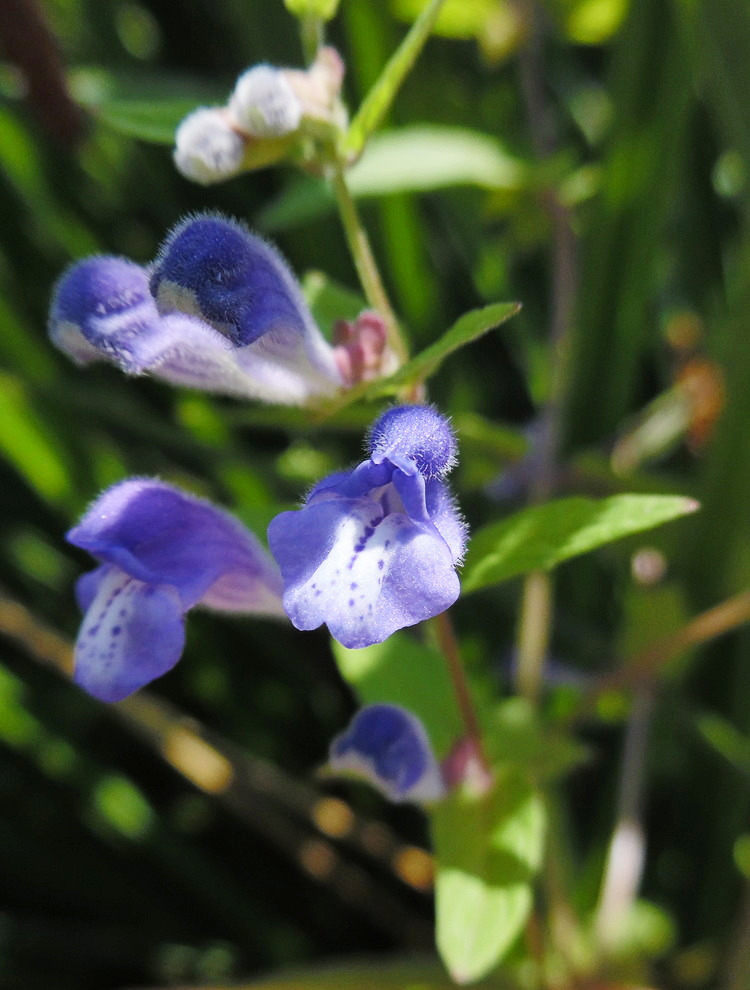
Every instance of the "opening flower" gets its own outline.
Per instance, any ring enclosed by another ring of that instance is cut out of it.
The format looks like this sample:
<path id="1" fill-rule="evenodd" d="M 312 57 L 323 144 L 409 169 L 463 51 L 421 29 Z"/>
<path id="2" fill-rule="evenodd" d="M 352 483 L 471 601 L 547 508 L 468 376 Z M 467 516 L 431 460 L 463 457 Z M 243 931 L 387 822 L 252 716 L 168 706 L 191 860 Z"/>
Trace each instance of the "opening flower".
<path id="1" fill-rule="evenodd" d="M 406 709 L 391 704 L 374 704 L 359 710 L 347 729 L 333 740 L 330 748 L 328 767 L 331 772 L 364 778 L 393 802 L 431 802 L 441 799 L 446 791 L 439 765 L 434 755 L 425 730 L 420 720 Z"/>
<path id="2" fill-rule="evenodd" d="M 236 221 L 216 215 L 202 215 L 180 222 L 167 238 L 150 270 L 121 257 L 91 256 L 71 267 L 58 282 L 52 302 L 49 325 L 52 341 L 80 364 L 106 359 L 131 374 L 149 373 L 175 384 L 280 403 L 299 404 L 336 393 L 344 383 L 333 348 L 322 338 L 291 271 L 276 250 Z"/>
<path id="3" fill-rule="evenodd" d="M 78 580 L 77 597 L 85 616 L 76 643 L 74 681 L 102 701 L 118 701 L 174 667 L 184 647 L 184 614 L 196 605 L 226 612 L 281 616 L 281 582 L 277 567 L 257 539 L 236 519 L 210 503 L 155 479 L 128 479 L 102 493 L 66 537 L 71 544 L 87 550 L 101 565 Z"/>
<path id="4" fill-rule="evenodd" d="M 379 643 L 397 630 L 441 613 L 457 599 L 460 588 L 456 570 L 465 549 L 466 529 L 442 476 L 452 468 L 456 454 L 455 438 L 446 419 L 428 406 L 400 406 L 387 411 L 375 424 L 369 438 L 369 458 L 350 471 L 333 474 L 316 485 L 300 510 L 281 513 L 271 522 L 268 533 L 270 548 L 280 567 L 284 582 L 283 606 L 296 629 L 311 630 L 325 623 L 334 638 L 350 649 Z"/>

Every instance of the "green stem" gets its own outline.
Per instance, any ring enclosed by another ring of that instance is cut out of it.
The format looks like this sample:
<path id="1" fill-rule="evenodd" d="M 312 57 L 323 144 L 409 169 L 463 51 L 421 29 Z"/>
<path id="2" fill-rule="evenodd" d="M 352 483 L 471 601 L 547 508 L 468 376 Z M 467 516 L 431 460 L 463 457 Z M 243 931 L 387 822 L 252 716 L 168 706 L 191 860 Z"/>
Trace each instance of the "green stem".
<path id="1" fill-rule="evenodd" d="M 368 302 L 380 315 L 385 323 L 388 342 L 401 364 L 408 360 L 408 349 L 382 282 L 369 242 L 366 232 L 362 224 L 354 201 L 348 188 L 341 164 L 337 162 L 333 165 L 332 183 L 341 219 L 351 254 L 363 289 Z"/>
<path id="2" fill-rule="evenodd" d="M 516 686 L 520 695 L 528 699 L 533 705 L 537 702 L 541 687 L 544 665 L 549 643 L 553 602 L 551 579 L 548 573 L 543 571 L 536 571 L 527 575 L 524 581 L 521 610 L 518 633 Z"/>
<path id="3" fill-rule="evenodd" d="M 432 620 L 438 644 L 445 658 L 457 703 L 466 730 L 467 738 L 474 743 L 476 751 L 483 764 L 485 770 L 489 772 L 489 764 L 483 750 L 481 728 L 472 699 L 458 642 L 448 612 L 443 612 Z"/>
<path id="4" fill-rule="evenodd" d="M 313 15 L 308 15 L 300 20 L 300 32 L 303 51 L 305 60 L 308 65 L 314 62 L 319 49 L 323 45 L 324 37 L 324 33 L 323 22 L 321 18 Z"/>

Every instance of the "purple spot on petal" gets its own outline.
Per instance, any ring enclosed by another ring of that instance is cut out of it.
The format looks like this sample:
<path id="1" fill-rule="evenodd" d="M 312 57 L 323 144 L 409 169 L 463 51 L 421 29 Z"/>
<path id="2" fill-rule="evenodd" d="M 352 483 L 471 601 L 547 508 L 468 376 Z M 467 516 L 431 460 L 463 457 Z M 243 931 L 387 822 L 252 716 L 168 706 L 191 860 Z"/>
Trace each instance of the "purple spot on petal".
<path id="1" fill-rule="evenodd" d="M 378 567 L 381 571 L 384 567 L 384 559 L 383 561 L 382 559 L 378 561 Z"/>
<path id="2" fill-rule="evenodd" d="M 114 626 L 112 630 L 112 636 L 118 636 L 121 632 L 122 631 L 121 626 L 117 625 L 119 626 Z"/>
<path id="3" fill-rule="evenodd" d="M 353 598 L 348 601 L 349 607 L 353 607 L 355 603 Z"/>

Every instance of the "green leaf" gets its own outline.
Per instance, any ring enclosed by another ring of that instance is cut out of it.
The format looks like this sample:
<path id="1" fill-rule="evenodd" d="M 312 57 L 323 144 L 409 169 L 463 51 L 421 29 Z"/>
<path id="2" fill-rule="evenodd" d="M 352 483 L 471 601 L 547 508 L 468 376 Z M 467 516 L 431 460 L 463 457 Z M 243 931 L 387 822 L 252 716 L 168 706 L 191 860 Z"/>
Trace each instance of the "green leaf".
<path id="1" fill-rule="evenodd" d="M 335 16 L 340 0 L 284 0 L 285 7 L 295 16 L 299 18 L 319 18 L 325 20 L 329 20 Z"/>
<path id="2" fill-rule="evenodd" d="M 458 983 L 467 983 L 480 979 L 499 963 L 522 929 L 532 906 L 531 882 L 541 863 L 545 825 L 545 815 L 541 798 L 528 781 L 517 772 L 500 773 L 493 791 L 479 797 L 456 792 L 435 808 L 431 817 L 436 866 L 436 934 L 438 949 L 449 971 Z"/>
<path id="3" fill-rule="evenodd" d="M 445 359 L 453 352 L 474 341 L 501 324 L 517 313 L 522 306 L 518 303 L 496 303 L 464 314 L 436 341 L 402 367 L 390 377 L 374 381 L 365 392 L 369 398 L 398 391 L 404 385 L 423 381 L 435 373 Z"/>
<path id="4" fill-rule="evenodd" d="M 419 125 L 388 130 L 372 136 L 361 159 L 346 172 L 347 184 L 352 195 L 358 199 L 403 193 L 422 193 L 453 186 L 473 186 L 488 190 L 515 191 L 527 181 L 527 169 L 524 162 L 510 155 L 496 138 L 472 129 L 437 125 Z M 329 186 L 323 179 L 306 176 L 294 178 L 279 196 L 262 209 L 255 219 L 256 225 L 269 232 L 293 228 L 320 218 L 335 209 L 335 199 Z"/>
<path id="5" fill-rule="evenodd" d="M 341 675 L 353 688 L 364 704 L 387 702 L 401 705 L 415 713 L 423 722 L 438 757 L 442 757 L 463 734 L 462 725 L 444 658 L 437 650 L 422 644 L 405 633 L 396 633 L 383 643 L 361 649 L 351 650 L 332 640 L 332 647 Z"/>
<path id="6" fill-rule="evenodd" d="M 134 137 L 148 142 L 169 145 L 173 144 L 175 131 L 183 119 L 197 107 L 198 101 L 193 98 L 178 98 L 166 100 L 152 100 L 126 99 L 106 101 L 92 108 L 98 119 L 120 133 L 130 137 Z"/>
<path id="7" fill-rule="evenodd" d="M 469 39 L 480 35 L 498 7 L 497 0 L 447 0 L 441 11 L 434 28 L 434 32 L 442 36 L 452 38 Z M 396 0 L 393 4 L 395 14 L 402 19 L 413 20 L 418 13 L 422 0 Z"/>
<path id="8" fill-rule="evenodd" d="M 383 132 L 372 139 L 362 157 L 347 173 L 347 183 L 352 194 L 359 197 L 384 195 L 402 192 L 423 192 L 451 186 L 472 185 L 487 189 L 517 190 L 524 181 L 526 170 L 522 162 L 508 154 L 496 138 L 467 128 L 432 125 L 418 125 Z"/>
<path id="9" fill-rule="evenodd" d="M 355 156 L 360 153 L 370 135 L 374 131 L 389 109 L 404 79 L 414 64 L 429 36 L 444 0 L 429 0 L 399 47 L 388 62 L 375 83 L 367 95 L 351 123 L 344 142 L 344 151 Z"/>
<path id="10" fill-rule="evenodd" d="M 61 501 L 70 493 L 69 473 L 64 457 L 44 421 L 40 418 L 21 383 L 10 375 L 3 373 L 0 377 L 0 457 L 13 465 L 29 486 L 42 497 L 53 503 Z"/>
<path id="11" fill-rule="evenodd" d="M 626 494 L 599 500 L 581 497 L 568 498 L 525 509 L 508 518 L 484 527 L 473 536 L 464 572 L 463 587 L 465 592 L 472 592 L 534 570 L 549 570 L 564 561 L 626 536 L 648 530 L 696 510 L 699 506 L 694 500 L 679 496 Z"/>
<path id="12" fill-rule="evenodd" d="M 558 777 L 584 761 L 588 755 L 587 749 L 572 737 L 553 730 L 544 725 L 534 707 L 525 698 L 515 697 L 502 702 L 496 709 L 487 725 L 485 736 L 485 747 L 488 758 L 492 764 L 499 762 L 516 767 L 537 781 Z"/>

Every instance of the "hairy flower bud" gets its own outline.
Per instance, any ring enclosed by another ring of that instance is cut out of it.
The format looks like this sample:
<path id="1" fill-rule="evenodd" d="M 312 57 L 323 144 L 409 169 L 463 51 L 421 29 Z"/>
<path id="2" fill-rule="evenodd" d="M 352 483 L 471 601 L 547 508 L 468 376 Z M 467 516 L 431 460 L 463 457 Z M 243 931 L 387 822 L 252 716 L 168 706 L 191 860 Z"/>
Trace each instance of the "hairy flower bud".
<path id="1" fill-rule="evenodd" d="M 241 170 L 247 141 L 231 125 L 229 116 L 223 108 L 199 108 L 184 119 L 178 128 L 175 137 L 174 161 L 179 171 L 187 178 L 204 185 L 222 181 L 235 175 Z"/>
<path id="2" fill-rule="evenodd" d="M 238 79 L 228 104 L 230 112 L 241 130 L 251 136 L 260 138 L 279 137 L 297 130 L 302 118 L 302 105 L 289 83 L 283 71 L 267 65 L 257 65 L 244 72 Z"/>

